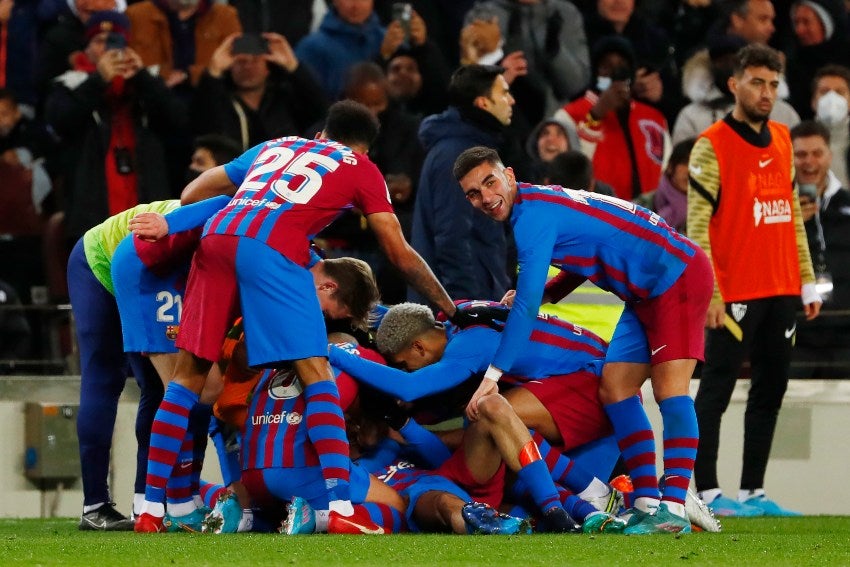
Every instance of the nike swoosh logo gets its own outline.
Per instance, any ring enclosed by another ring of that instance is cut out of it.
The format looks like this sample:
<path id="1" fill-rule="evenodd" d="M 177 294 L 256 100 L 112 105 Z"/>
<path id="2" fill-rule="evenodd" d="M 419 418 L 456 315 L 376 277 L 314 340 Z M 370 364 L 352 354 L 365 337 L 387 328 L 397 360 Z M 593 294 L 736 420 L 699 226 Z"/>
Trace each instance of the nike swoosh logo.
<path id="1" fill-rule="evenodd" d="M 478 313 L 468 313 L 466 314 L 470 317 L 477 318 L 479 316 Z"/>
<path id="2" fill-rule="evenodd" d="M 762 162 L 760 159 L 758 163 L 760 168 L 764 168 L 765 167 L 772 162 L 774 158 L 771 158 Z"/>
<path id="3" fill-rule="evenodd" d="M 106 520 L 102 520 L 102 522 L 101 523 L 97 523 L 91 520 L 87 519 L 84 518 L 84 521 L 89 524 L 89 525 L 98 529 L 103 529 L 105 528 L 107 523 Z"/>
<path id="4" fill-rule="evenodd" d="M 666 348 L 667 345 L 666 344 L 654 349 L 651 350 L 651 355 L 653 356 L 655 355 L 663 349 Z"/>
<path id="5" fill-rule="evenodd" d="M 796 330 L 796 323 L 794 323 L 794 324 L 791 328 L 784 331 L 784 334 L 786 339 L 790 339 L 795 332 Z"/>
<path id="6" fill-rule="evenodd" d="M 698 176 L 702 173 L 702 167 L 700 166 L 690 166 L 690 169 L 689 167 L 691 173 Z"/>
<path id="7" fill-rule="evenodd" d="M 346 524 L 355 528 L 362 533 L 368 535 L 383 535 L 386 533 L 382 527 L 378 527 L 375 529 L 371 529 L 356 523 L 350 521 L 344 517 L 340 516 L 337 521 L 339 522 L 343 522 Z"/>

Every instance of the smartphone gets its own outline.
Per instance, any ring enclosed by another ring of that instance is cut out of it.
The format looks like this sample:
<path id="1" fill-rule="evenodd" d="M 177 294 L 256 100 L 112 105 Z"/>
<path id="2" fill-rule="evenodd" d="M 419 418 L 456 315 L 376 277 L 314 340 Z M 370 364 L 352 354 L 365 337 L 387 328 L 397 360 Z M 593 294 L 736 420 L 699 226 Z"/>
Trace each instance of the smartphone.
<path id="1" fill-rule="evenodd" d="M 412 5 L 409 3 L 393 3 L 392 8 L 392 19 L 400 22 L 401 25 L 404 32 L 404 43 L 409 44 L 410 40 L 410 23 L 412 15 Z"/>
<path id="2" fill-rule="evenodd" d="M 268 43 L 266 39 L 259 34 L 253 33 L 244 33 L 233 41 L 231 52 L 233 54 L 244 54 L 259 55 L 269 53 Z"/>
<path id="3" fill-rule="evenodd" d="M 127 42 L 125 36 L 121 34 L 114 32 L 109 32 L 105 40 L 105 51 L 114 50 L 121 50 L 127 47 Z"/>

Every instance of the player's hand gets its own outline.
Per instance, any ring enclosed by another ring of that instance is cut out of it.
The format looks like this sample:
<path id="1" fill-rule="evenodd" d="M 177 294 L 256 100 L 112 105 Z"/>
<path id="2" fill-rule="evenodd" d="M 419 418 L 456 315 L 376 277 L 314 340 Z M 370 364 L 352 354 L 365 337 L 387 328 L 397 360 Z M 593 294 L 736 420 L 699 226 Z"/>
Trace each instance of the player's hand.
<path id="1" fill-rule="evenodd" d="M 516 294 L 516 290 L 508 290 L 500 301 L 500 303 L 509 307 L 512 307 Z"/>
<path id="2" fill-rule="evenodd" d="M 712 301 L 712 302 L 709 306 L 706 317 L 706 328 L 711 329 L 718 329 L 723 327 L 726 313 L 725 303 Z"/>
<path id="3" fill-rule="evenodd" d="M 500 306 L 480 305 L 476 305 L 462 309 L 457 309 L 454 314 L 449 319 L 453 324 L 462 329 L 472 326 L 479 325 L 484 325 L 499 331 L 504 328 L 504 323 L 509 313 L 509 309 Z"/>
<path id="4" fill-rule="evenodd" d="M 478 404 L 481 398 L 493 394 L 498 393 L 498 383 L 494 380 L 484 378 L 472 397 L 466 408 L 466 416 L 471 421 L 477 421 L 479 417 Z"/>
<path id="5" fill-rule="evenodd" d="M 809 303 L 804 305 L 804 311 L 806 318 L 806 320 L 810 321 L 818 317 L 822 304 L 821 300 L 815 302 Z"/>
<path id="6" fill-rule="evenodd" d="M 128 226 L 132 233 L 143 240 L 152 242 L 160 239 L 168 234 L 168 225 L 163 215 L 152 212 L 144 212 L 135 216 L 129 221 Z"/>

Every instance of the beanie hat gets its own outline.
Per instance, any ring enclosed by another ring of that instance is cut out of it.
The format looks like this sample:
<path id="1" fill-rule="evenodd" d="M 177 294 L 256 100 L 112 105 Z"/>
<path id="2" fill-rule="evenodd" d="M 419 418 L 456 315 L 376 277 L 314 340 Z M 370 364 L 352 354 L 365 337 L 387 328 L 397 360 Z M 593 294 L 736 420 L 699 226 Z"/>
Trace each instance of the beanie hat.
<path id="1" fill-rule="evenodd" d="M 108 32 L 117 33 L 127 38 L 130 26 L 130 20 L 124 13 L 115 11 L 97 11 L 92 13 L 85 25 L 85 37 L 86 41 L 90 41 L 96 35 L 103 32 Z"/>

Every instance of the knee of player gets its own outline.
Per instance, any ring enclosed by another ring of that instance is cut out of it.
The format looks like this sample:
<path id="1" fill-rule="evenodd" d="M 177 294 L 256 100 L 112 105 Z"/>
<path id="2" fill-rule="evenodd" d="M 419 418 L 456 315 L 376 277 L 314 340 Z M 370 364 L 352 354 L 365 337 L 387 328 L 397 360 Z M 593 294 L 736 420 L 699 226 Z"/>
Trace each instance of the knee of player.
<path id="1" fill-rule="evenodd" d="M 493 421 L 500 421 L 508 415 L 512 410 L 511 406 L 504 397 L 499 394 L 489 394 L 479 399 L 478 406 L 479 414 L 482 418 Z"/>

